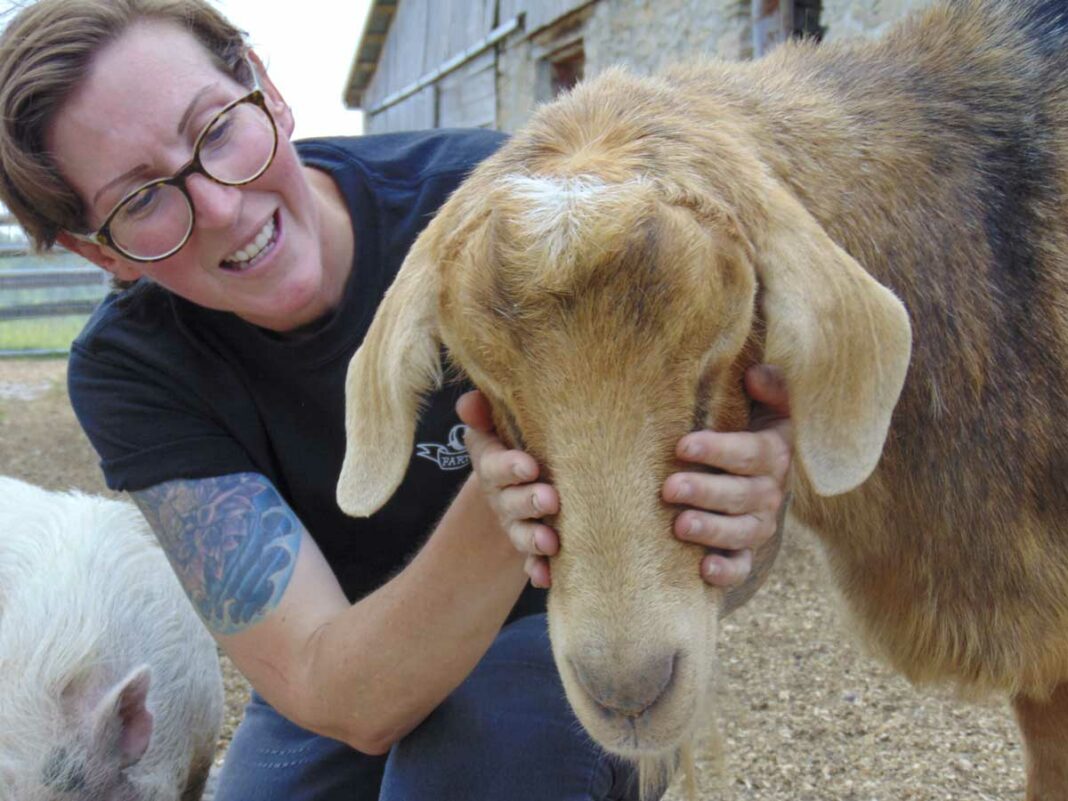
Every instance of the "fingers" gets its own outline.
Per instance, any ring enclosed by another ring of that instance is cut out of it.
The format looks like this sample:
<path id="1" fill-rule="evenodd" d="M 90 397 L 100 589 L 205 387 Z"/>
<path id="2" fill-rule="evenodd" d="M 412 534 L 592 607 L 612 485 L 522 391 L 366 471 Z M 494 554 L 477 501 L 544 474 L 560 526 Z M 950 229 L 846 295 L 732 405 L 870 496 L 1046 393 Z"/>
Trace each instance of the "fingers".
<path id="1" fill-rule="evenodd" d="M 728 515 L 759 514 L 774 517 L 782 503 L 784 494 L 780 482 L 767 475 L 748 476 L 727 474 L 695 473 L 675 473 L 665 481 L 663 496 L 666 501 Z"/>
<path id="2" fill-rule="evenodd" d="M 688 510 L 677 516 L 674 528 L 675 534 L 679 539 L 709 548 L 733 551 L 760 547 L 771 539 L 777 528 L 777 517 L 771 514 L 747 514 L 734 516 L 720 515 L 693 510 Z"/>
<path id="3" fill-rule="evenodd" d="M 696 431 L 683 437 L 676 448 L 679 459 L 721 472 L 683 472 L 672 475 L 664 483 L 663 496 L 666 501 L 692 507 L 680 513 L 675 522 L 675 534 L 679 539 L 711 549 L 701 562 L 702 577 L 715 586 L 728 587 L 744 582 L 752 568 L 752 550 L 766 544 L 776 533 L 785 496 L 785 487 L 791 460 L 791 436 L 788 393 L 782 371 L 766 364 L 749 368 L 745 377 L 746 391 L 759 405 L 754 408 L 750 431 L 738 432 Z"/>
<path id="4" fill-rule="evenodd" d="M 745 373 L 745 388 L 748 395 L 754 400 L 772 410 L 782 417 L 788 417 L 790 413 L 788 393 L 784 375 L 781 369 L 773 365 L 761 364 L 750 367 Z"/>
<path id="5" fill-rule="evenodd" d="M 533 483 L 539 475 L 539 466 L 532 456 L 522 451 L 506 448 L 494 432 L 491 409 L 486 397 L 476 390 L 465 394 L 458 400 L 456 408 L 461 420 L 468 426 L 465 443 L 484 494 L 514 547 L 526 556 L 524 568 L 533 586 L 547 588 L 551 582 L 551 573 L 547 557 L 555 555 L 559 550 L 559 539 L 554 529 L 538 521 L 541 517 L 559 513 L 559 498 L 551 485 Z"/>
<path id="6" fill-rule="evenodd" d="M 547 588 L 551 586 L 551 572 L 548 560 L 543 557 L 528 556 L 525 565 L 525 571 L 530 579 L 531 584 L 535 587 L 540 588 Z"/>
<path id="7" fill-rule="evenodd" d="M 538 464 L 530 455 L 518 450 L 510 450 L 493 434 L 470 428 L 465 435 L 465 443 L 474 468 L 484 489 L 498 489 L 535 480 L 539 472 Z"/>
<path id="8" fill-rule="evenodd" d="M 730 554 L 710 553 L 703 558 L 701 565 L 701 573 L 707 582 L 720 587 L 731 587 L 742 583 L 749 575 L 752 569 L 752 552 L 747 549 Z"/>
<path id="9" fill-rule="evenodd" d="M 675 519 L 674 534 L 681 540 L 711 549 L 701 562 L 701 574 L 710 584 L 726 588 L 742 583 L 749 576 L 752 566 L 752 550 L 762 546 L 772 539 L 779 524 L 779 512 L 784 501 L 781 484 L 768 476 L 749 477 L 724 474 L 679 473 L 671 476 L 665 483 L 664 494 L 665 500 L 697 507 L 685 510 Z"/>
<path id="10" fill-rule="evenodd" d="M 472 390 L 461 395 L 456 404 L 456 411 L 462 422 L 471 428 L 485 432 L 491 432 L 494 428 L 491 407 L 485 396 L 479 390 Z"/>
<path id="11" fill-rule="evenodd" d="M 532 557 L 553 556 L 559 551 L 559 540 L 555 531 L 547 525 L 534 521 L 518 521 L 509 526 L 507 533 L 514 547 L 519 551 Z"/>
<path id="12" fill-rule="evenodd" d="M 790 447 L 786 425 L 758 431 L 738 432 L 715 432 L 707 430 L 693 432 L 683 437 L 678 444 L 677 453 L 680 459 L 740 476 L 771 476 L 779 482 L 784 480 L 790 466 Z"/>

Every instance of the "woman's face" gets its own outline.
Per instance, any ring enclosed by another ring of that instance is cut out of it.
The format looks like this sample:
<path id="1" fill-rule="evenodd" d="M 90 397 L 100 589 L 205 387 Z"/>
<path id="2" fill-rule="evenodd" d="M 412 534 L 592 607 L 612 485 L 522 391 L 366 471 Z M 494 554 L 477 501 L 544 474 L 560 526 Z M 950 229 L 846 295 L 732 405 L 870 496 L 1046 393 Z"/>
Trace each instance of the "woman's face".
<path id="1" fill-rule="evenodd" d="M 111 249 L 60 236 L 61 243 L 127 281 L 144 276 L 198 305 L 232 312 L 255 324 L 282 331 L 307 323 L 326 312 L 337 298 L 336 282 L 327 281 L 322 255 L 321 193 L 313 192 L 289 139 L 293 125 L 291 113 L 266 76 L 262 76 L 269 107 L 278 128 L 279 147 L 270 168 L 252 183 L 237 187 L 223 186 L 200 174 L 189 177 L 185 184 L 195 209 L 195 225 L 187 244 L 173 256 L 154 263 L 137 263 Z M 48 141 L 64 176 L 87 204 L 89 225 L 95 229 L 127 192 L 152 179 L 171 176 L 190 160 L 197 135 L 226 104 L 246 94 L 249 90 L 215 66 L 208 52 L 187 31 L 162 21 L 141 21 L 95 55 L 84 82 L 58 112 L 50 127 Z M 266 247 L 249 262 L 233 258 L 265 230 L 270 235 L 273 221 L 274 233 Z"/>

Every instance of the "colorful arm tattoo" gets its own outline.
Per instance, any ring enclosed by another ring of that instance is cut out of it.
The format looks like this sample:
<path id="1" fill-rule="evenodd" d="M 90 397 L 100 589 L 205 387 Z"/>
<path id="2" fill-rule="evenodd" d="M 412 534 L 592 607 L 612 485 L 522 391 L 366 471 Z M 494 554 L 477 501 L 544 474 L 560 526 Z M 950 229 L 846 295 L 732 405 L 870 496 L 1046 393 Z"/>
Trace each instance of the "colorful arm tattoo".
<path id="1" fill-rule="evenodd" d="M 214 633 L 228 635 L 242 632 L 266 616 L 278 604 L 290 580 L 305 528 L 268 479 L 259 474 L 243 473 L 205 479 L 169 481 L 131 494 L 156 534 L 182 584 L 202 619 Z"/>

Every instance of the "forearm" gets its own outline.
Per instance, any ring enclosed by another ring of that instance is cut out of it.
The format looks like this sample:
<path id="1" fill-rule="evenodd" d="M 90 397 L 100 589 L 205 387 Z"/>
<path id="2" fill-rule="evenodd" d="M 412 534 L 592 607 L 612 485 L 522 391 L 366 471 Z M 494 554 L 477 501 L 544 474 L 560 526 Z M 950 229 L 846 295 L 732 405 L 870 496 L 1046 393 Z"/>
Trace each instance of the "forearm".
<path id="1" fill-rule="evenodd" d="M 523 557 L 511 547 L 474 482 L 468 481 L 430 538 L 411 563 L 388 583 L 315 630 L 305 661 L 308 678 L 304 685 L 313 696 L 305 699 L 305 725 L 367 751 L 382 751 L 421 722 L 471 671 L 492 642 L 524 586 Z"/>
<path id="2" fill-rule="evenodd" d="M 352 743 L 363 750 L 382 751 L 421 722 L 471 671 L 494 638 L 525 584 L 521 555 L 511 547 L 474 483 L 468 481 L 423 548 L 406 568 L 386 584 L 316 630 L 306 660 L 309 681 L 304 685 L 316 694 L 307 700 L 307 723 L 323 733 Z"/>
<path id="3" fill-rule="evenodd" d="M 417 724 L 467 675 L 487 648 L 525 584 L 521 556 L 504 536 L 479 491 L 469 480 L 413 562 L 380 589 L 353 605 L 349 604 L 329 564 L 300 521 L 266 478 L 256 474 L 235 474 L 214 478 L 168 482 L 133 494 L 161 542 L 183 586 L 213 636 L 258 691 L 285 716 L 300 725 L 370 752 L 382 750 Z"/>

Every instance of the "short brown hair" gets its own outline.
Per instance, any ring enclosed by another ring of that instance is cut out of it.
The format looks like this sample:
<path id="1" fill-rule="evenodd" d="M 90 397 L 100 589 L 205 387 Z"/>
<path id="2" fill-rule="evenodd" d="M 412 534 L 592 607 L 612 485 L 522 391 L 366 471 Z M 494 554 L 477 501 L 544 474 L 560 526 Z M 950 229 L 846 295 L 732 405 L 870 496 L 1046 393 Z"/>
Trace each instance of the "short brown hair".
<path id="1" fill-rule="evenodd" d="M 151 19 L 172 22 L 184 27 L 202 44 L 222 69 L 246 84 L 249 78 L 243 57 L 246 51 L 245 35 L 204 0 L 38 0 L 15 14 L 0 38 L 0 196 L 38 249 L 48 249 L 62 230 L 83 231 L 88 228 L 85 205 L 74 190 L 65 182 L 45 144 L 50 122 L 87 73 L 93 56 L 138 20 Z"/>

